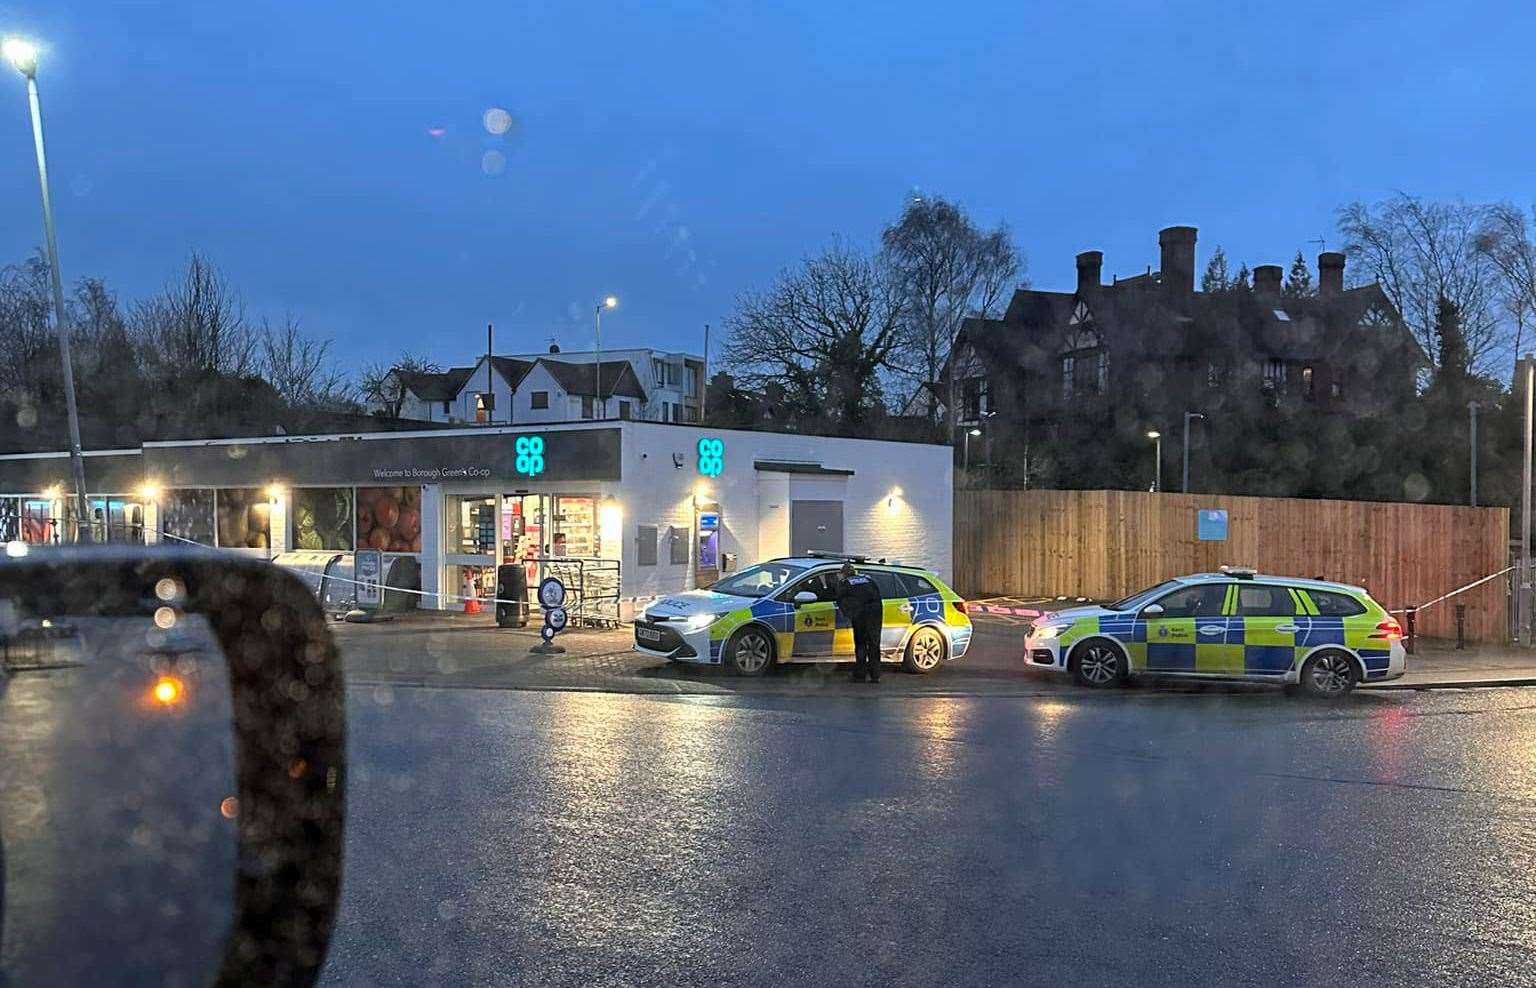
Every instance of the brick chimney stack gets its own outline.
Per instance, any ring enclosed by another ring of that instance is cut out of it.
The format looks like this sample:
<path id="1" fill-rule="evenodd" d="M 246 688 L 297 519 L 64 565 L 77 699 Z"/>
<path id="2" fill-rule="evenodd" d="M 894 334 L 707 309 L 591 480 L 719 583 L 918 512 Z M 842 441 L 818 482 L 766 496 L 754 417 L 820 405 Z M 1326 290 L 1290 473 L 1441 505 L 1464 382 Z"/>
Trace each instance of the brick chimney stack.
<path id="1" fill-rule="evenodd" d="M 1337 295 L 1343 291 L 1346 256 L 1340 252 L 1323 252 L 1318 255 L 1317 260 L 1319 276 L 1319 296 L 1326 297 Z"/>
<path id="2" fill-rule="evenodd" d="M 1183 295 L 1193 294 L 1194 289 L 1197 228 L 1186 226 L 1171 226 L 1160 231 L 1159 240 L 1161 251 L 1161 277 L 1164 288 L 1171 293 Z"/>
<path id="3" fill-rule="evenodd" d="M 1076 255 L 1077 283 L 1077 293 L 1080 295 L 1100 287 L 1103 256 L 1102 252 L 1095 250 L 1081 252 Z"/>
<path id="4" fill-rule="evenodd" d="M 1253 270 L 1253 290 L 1256 295 L 1274 298 L 1278 298 L 1281 294 L 1283 271 L 1280 265 L 1258 265 Z"/>

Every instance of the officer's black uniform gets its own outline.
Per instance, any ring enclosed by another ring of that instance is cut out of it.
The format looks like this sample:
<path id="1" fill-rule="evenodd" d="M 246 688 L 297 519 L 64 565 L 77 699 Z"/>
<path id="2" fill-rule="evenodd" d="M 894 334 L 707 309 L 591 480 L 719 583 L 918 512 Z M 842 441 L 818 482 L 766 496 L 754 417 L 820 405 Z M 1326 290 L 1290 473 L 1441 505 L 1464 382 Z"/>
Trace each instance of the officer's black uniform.
<path id="1" fill-rule="evenodd" d="M 855 662 L 854 681 L 863 681 L 866 676 L 873 682 L 878 682 L 880 677 L 879 648 L 883 619 L 882 599 L 878 588 L 869 576 L 856 573 L 851 566 L 845 566 L 838 579 L 835 590 L 837 607 L 848 619 L 852 627 L 855 647 Z"/>

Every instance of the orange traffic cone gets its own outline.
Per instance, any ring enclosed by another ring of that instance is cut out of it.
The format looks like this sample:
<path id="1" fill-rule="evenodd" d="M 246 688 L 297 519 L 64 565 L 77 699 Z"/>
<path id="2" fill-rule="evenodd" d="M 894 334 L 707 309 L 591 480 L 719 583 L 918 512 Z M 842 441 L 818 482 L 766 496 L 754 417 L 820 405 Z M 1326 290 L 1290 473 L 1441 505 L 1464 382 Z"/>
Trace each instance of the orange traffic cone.
<path id="1" fill-rule="evenodd" d="M 463 581 L 462 594 L 465 599 L 463 613 L 468 614 L 479 614 L 483 611 L 477 596 L 477 590 L 474 579 L 466 572 Z"/>

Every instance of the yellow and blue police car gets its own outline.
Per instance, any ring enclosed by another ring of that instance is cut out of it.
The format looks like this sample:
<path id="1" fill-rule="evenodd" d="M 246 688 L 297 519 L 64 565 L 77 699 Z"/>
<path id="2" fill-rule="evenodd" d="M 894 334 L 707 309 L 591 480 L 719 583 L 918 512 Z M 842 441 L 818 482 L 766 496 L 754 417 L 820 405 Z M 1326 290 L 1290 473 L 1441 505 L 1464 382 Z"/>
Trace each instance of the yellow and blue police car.
<path id="1" fill-rule="evenodd" d="M 1070 672 L 1081 686 L 1102 687 L 1120 684 L 1133 674 L 1249 680 L 1284 684 L 1314 696 L 1336 698 L 1348 694 L 1357 684 L 1401 678 L 1406 668 L 1401 625 L 1361 587 L 1325 581 L 1259 575 L 1251 569 L 1223 568 L 1222 572 L 1179 577 L 1106 605 L 1071 608 L 1040 616 L 1026 632 L 1025 659 L 1030 666 Z"/>
<path id="2" fill-rule="evenodd" d="M 814 553 L 803 557 L 773 559 L 718 581 L 709 588 L 660 598 L 634 622 L 635 650 L 681 663 L 722 665 L 738 675 L 759 676 L 777 663 L 854 661 L 852 626 L 834 603 L 839 568 L 845 560 L 873 579 L 883 598 L 882 657 L 900 659 L 907 671 L 929 674 L 945 662 L 965 655 L 973 630 L 962 599 L 931 571 L 854 556 Z"/>

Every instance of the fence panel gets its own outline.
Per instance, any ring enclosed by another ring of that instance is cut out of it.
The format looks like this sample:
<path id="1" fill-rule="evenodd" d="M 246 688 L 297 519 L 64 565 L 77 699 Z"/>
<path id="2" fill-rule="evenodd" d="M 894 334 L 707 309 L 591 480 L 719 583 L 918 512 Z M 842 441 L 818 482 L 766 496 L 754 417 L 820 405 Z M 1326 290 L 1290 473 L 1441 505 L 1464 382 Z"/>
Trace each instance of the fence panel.
<path id="1" fill-rule="evenodd" d="M 957 588 L 963 594 L 1080 595 L 1098 599 L 1115 598 L 1174 575 L 1212 571 L 1224 564 L 1249 566 L 1278 575 L 1325 578 L 1364 586 L 1389 609 L 1422 603 L 1507 566 L 1508 509 L 1411 504 L 1109 491 L 1027 491 L 959 490 L 954 493 L 954 569 Z M 1467 637 L 1479 641 L 1504 641 L 1509 628 L 1507 583 L 1497 579 L 1419 615 L 1420 634 L 1447 638 L 1455 635 L 1454 603 L 1466 604 Z M 1224 508 L 1230 517 L 1226 541 L 1200 541 L 1197 537 L 1197 511 Z"/>

